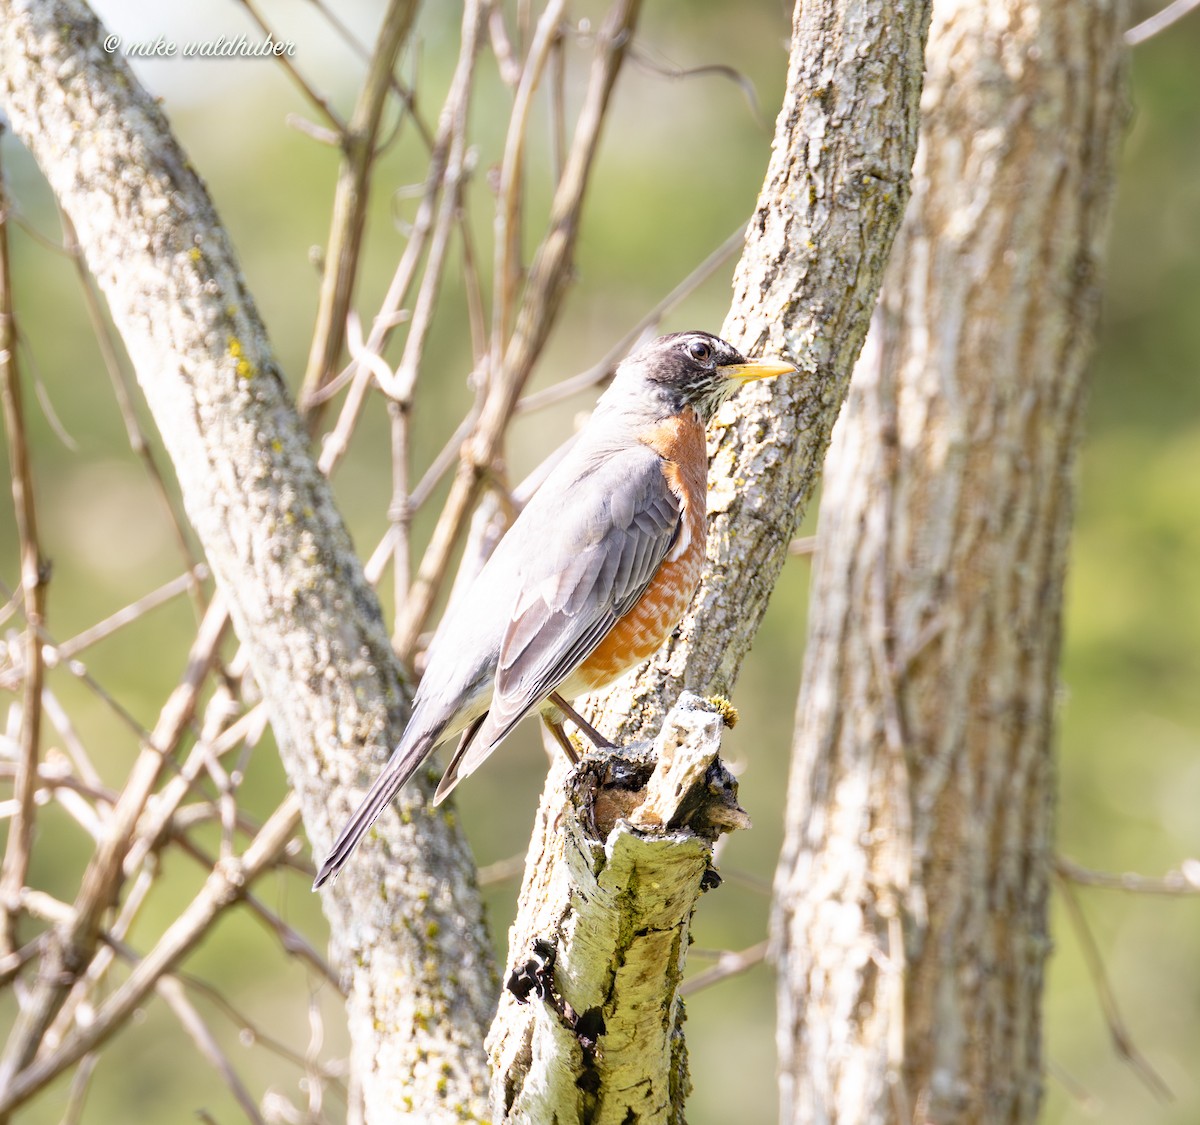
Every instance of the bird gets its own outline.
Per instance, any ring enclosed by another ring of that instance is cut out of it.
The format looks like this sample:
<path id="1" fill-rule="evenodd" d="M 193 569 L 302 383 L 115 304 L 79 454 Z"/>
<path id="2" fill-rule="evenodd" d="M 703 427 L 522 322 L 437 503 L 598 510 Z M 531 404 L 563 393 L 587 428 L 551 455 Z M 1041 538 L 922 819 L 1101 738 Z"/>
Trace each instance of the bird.
<path id="1" fill-rule="evenodd" d="M 436 745 L 459 733 L 460 740 L 434 796 L 436 806 L 498 747 L 526 713 L 539 709 L 570 759 L 578 758 L 561 725 L 567 717 L 600 749 L 613 746 L 576 713 L 567 701 L 611 683 L 658 650 L 682 618 L 698 586 L 705 556 L 707 473 L 706 427 L 723 401 L 743 383 L 793 372 L 795 366 L 777 359 L 747 359 L 732 344 L 704 331 L 664 334 L 630 354 L 621 364 L 567 453 L 531 497 L 466 591 L 452 602 L 431 642 L 409 721 L 389 761 L 338 836 L 316 876 L 314 890 L 337 875 L 371 826 Z"/>

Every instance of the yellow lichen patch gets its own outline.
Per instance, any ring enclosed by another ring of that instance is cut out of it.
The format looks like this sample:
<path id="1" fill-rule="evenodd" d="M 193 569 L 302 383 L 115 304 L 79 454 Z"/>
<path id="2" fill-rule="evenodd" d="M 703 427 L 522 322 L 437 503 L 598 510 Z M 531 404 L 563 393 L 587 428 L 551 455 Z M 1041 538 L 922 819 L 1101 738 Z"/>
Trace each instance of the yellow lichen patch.
<path id="1" fill-rule="evenodd" d="M 255 373 L 254 365 L 245 357 L 240 340 L 235 336 L 230 335 L 227 339 L 227 352 L 236 362 L 236 371 L 239 378 L 246 379 L 252 379 Z"/>
<path id="2" fill-rule="evenodd" d="M 705 701 L 721 718 L 724 726 L 731 729 L 735 727 L 740 717 L 736 708 L 725 696 L 710 696 Z"/>

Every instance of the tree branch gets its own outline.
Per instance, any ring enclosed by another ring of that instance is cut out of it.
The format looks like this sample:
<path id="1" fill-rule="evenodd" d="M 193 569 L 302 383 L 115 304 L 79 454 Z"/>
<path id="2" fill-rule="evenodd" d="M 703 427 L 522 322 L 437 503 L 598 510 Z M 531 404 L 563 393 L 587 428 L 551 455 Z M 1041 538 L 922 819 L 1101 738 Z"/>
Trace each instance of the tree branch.
<path id="1" fill-rule="evenodd" d="M 510 973 L 488 1044 L 493 1062 L 493 1108 L 506 1121 L 619 1122 L 634 1120 L 683 1122 L 682 1105 L 689 1086 L 679 1027 L 682 1012 L 679 996 L 691 917 L 702 892 L 720 882 L 712 868 L 712 845 L 720 833 L 750 824 L 736 800 L 737 785 L 717 759 L 723 722 L 720 711 L 686 694 L 669 716 L 654 744 L 628 746 L 617 756 L 591 755 L 574 771 L 553 806 L 541 810 L 560 829 L 539 837 L 553 854 L 534 857 L 546 881 L 527 882 L 510 939 Z"/>
<path id="2" fill-rule="evenodd" d="M 0 874 L 0 959 L 16 951 L 15 907 L 28 870 L 35 815 L 34 801 L 42 710 L 42 688 L 45 669 L 40 638 L 49 573 L 41 558 L 31 458 L 27 438 L 17 357 L 18 335 L 14 318 L 8 244 L 9 208 L 3 174 L 0 168 L 0 391 L 8 449 L 12 491 L 20 557 L 21 589 L 25 628 L 21 652 L 22 693 L 14 795 L 16 810 L 10 826 Z"/>
<path id="3" fill-rule="evenodd" d="M 1121 121 L 1121 3 L 1053 0 L 982 0 L 935 5 L 912 198 L 888 271 L 883 294 L 826 465 L 807 645 L 772 926 L 778 973 L 781 1120 L 880 1125 L 914 1119 L 1036 1121 L 1041 1097 L 1041 998 L 1050 943 L 1047 930 L 1054 799 L 1053 730 L 1073 474 Z"/>
<path id="4" fill-rule="evenodd" d="M 627 740 L 655 730 L 683 687 L 728 693 L 756 629 L 808 498 L 874 304 L 891 242 L 902 215 L 915 146 L 928 4 L 835 2 L 796 4 L 788 89 L 778 120 L 774 152 L 735 281 L 735 298 L 724 334 L 755 355 L 767 348 L 797 360 L 800 376 L 756 385 L 718 415 L 710 477 L 708 558 L 704 583 L 683 625 L 656 657 L 593 703 L 589 716 L 607 734 Z M 553 885 L 559 832 L 573 830 L 559 813 L 565 772 L 557 757 L 548 776 L 529 854 L 520 913 L 513 928 L 508 967 L 510 977 L 528 954 L 529 942 L 514 937 L 541 932 L 533 915 L 539 889 Z M 515 1096 L 503 1082 L 515 1053 L 499 1059 L 494 1045 L 494 1098 Z M 661 1011 L 671 1013 L 676 980 L 659 979 Z M 676 1087 L 671 1105 L 681 1114 L 682 1090 Z"/>
<path id="5" fill-rule="evenodd" d="M 333 374 L 344 342 L 345 327 L 357 275 L 369 193 L 370 174 L 376 154 L 377 139 L 399 52 L 408 38 L 418 6 L 417 0 L 391 0 L 386 10 L 364 83 L 342 138 L 343 158 L 336 189 L 315 326 L 300 401 L 311 406 L 314 424 L 319 411 L 313 397 Z"/>
<path id="6" fill-rule="evenodd" d="M 588 717 L 610 736 L 636 737 L 654 729 L 682 687 L 729 696 L 819 476 L 830 433 L 868 326 L 889 252 L 909 194 L 930 2 L 824 0 L 796 4 L 786 96 L 777 120 L 772 156 L 734 281 L 732 305 L 721 334 L 750 354 L 780 354 L 797 364 L 797 375 L 750 385 L 722 409 L 710 431 L 708 560 L 701 591 L 676 635 L 638 672 L 594 702 Z"/>
<path id="7" fill-rule="evenodd" d="M 323 848 L 356 801 L 360 780 L 384 761 L 402 729 L 407 699 L 378 608 L 289 398 L 228 240 L 203 186 L 173 139 L 159 105 L 145 93 L 122 60 L 103 51 L 104 31 L 80 0 L 0 0 L 0 101 L 75 225 L 89 268 L 101 286 L 178 475 L 185 504 L 271 712 L 276 737 L 311 839 Z M 387 813 L 347 874 L 322 899 L 331 924 L 335 958 L 347 980 L 353 1059 L 369 1115 L 384 1121 L 405 1108 L 431 1116 L 482 1111 L 486 1077 L 482 1043 L 494 996 L 490 954 L 467 846 L 450 817 L 428 813 L 429 781 L 423 778 Z M 20 1048 L 9 1056 L 9 1092 L 28 1088 L 59 1053 L 31 1060 L 38 1036 L 22 1033 Z M 100 1010 L 117 1017 L 130 995 L 127 983 Z"/>

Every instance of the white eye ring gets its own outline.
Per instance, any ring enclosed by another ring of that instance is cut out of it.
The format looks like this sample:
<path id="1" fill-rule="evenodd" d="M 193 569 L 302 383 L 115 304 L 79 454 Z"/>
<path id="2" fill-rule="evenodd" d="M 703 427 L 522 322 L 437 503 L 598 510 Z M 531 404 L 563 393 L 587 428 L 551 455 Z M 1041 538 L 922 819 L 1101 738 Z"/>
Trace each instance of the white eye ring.
<path id="1" fill-rule="evenodd" d="M 688 352 L 692 359 L 698 362 L 707 362 L 711 357 L 712 351 L 709 345 L 699 340 L 694 340 L 688 344 Z"/>

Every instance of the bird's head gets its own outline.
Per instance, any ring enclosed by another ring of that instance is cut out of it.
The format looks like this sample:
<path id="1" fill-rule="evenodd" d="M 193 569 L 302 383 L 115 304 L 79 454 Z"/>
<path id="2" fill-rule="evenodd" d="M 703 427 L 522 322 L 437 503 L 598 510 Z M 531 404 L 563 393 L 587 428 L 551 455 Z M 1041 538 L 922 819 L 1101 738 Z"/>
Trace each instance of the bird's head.
<path id="1" fill-rule="evenodd" d="M 661 408 L 663 414 L 675 414 L 690 406 L 695 410 L 706 425 L 723 401 L 745 382 L 777 376 L 795 370 L 794 366 L 776 359 L 748 360 L 726 341 L 703 331 L 688 331 L 661 336 L 631 354 L 619 367 L 609 394 L 636 397 Z"/>

